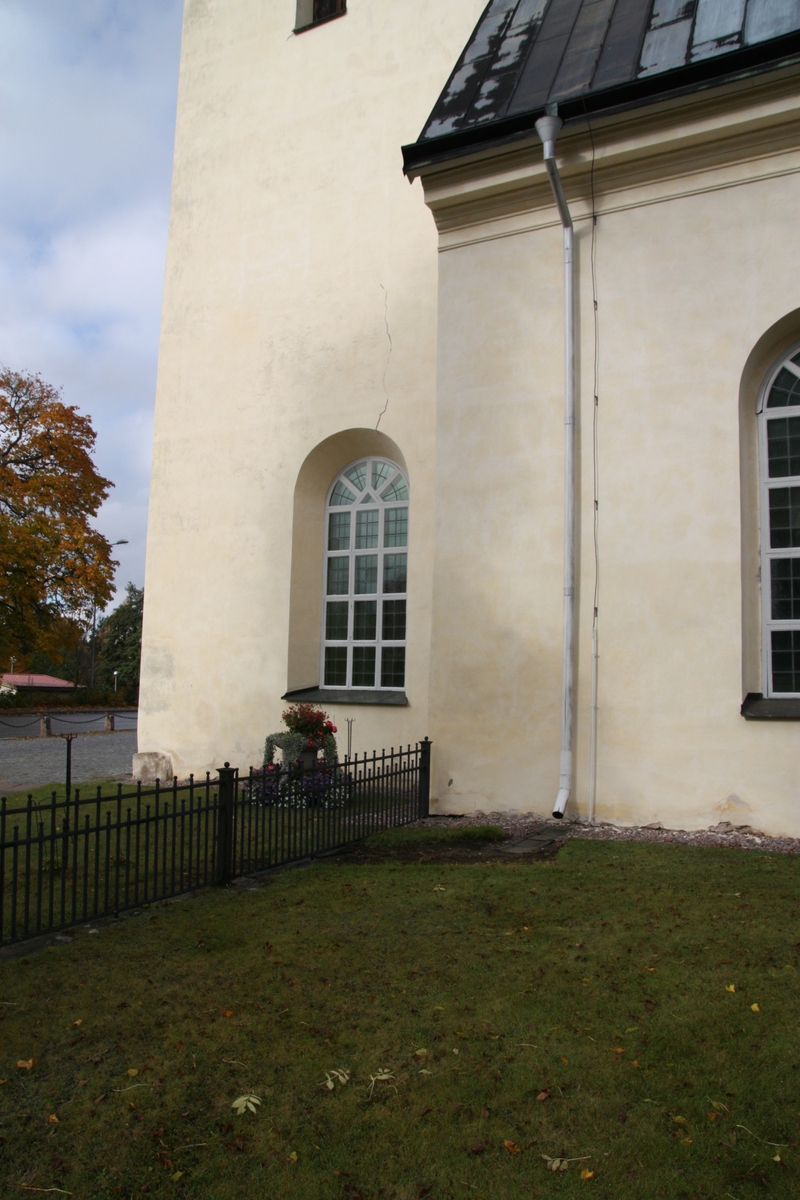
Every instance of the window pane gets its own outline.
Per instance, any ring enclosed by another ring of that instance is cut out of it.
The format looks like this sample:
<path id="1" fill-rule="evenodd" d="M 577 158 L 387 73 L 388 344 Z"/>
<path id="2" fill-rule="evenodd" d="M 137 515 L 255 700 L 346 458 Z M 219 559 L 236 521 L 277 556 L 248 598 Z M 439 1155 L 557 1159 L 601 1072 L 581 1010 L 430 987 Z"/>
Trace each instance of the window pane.
<path id="1" fill-rule="evenodd" d="M 354 622 L 353 639 L 359 641 L 367 641 L 376 639 L 377 609 L 377 601 L 356 601 L 354 605 Z"/>
<path id="2" fill-rule="evenodd" d="M 342 641 L 347 639 L 348 625 L 348 601 L 336 601 L 327 603 L 326 612 L 326 640 Z"/>
<path id="3" fill-rule="evenodd" d="M 800 486 L 790 488 L 774 488 L 769 491 L 770 545 L 772 549 L 793 547 L 800 547 Z"/>
<path id="4" fill-rule="evenodd" d="M 324 683 L 328 686 L 346 686 L 347 678 L 347 647 L 325 647 L 325 660 Z"/>
<path id="5" fill-rule="evenodd" d="M 780 371 L 770 391 L 767 406 L 769 408 L 800 404 L 800 377 L 783 367 Z M 796 358 L 791 361 L 796 362 Z"/>
<path id="6" fill-rule="evenodd" d="M 351 505 L 356 499 L 355 494 L 340 481 L 335 486 L 332 493 L 330 502 L 331 506 Z"/>
<path id="7" fill-rule="evenodd" d="M 381 663 L 381 687 L 404 687 L 405 652 L 405 647 L 383 647 Z"/>
<path id="8" fill-rule="evenodd" d="M 349 557 L 344 556 L 329 557 L 328 561 L 327 582 L 327 595 L 347 595 L 349 588 Z"/>
<path id="9" fill-rule="evenodd" d="M 384 557 L 383 588 L 384 593 L 404 593 L 406 590 L 407 554 L 386 554 Z"/>
<path id="10" fill-rule="evenodd" d="M 406 600 L 383 600 L 383 628 L 381 632 L 381 636 L 385 642 L 404 642 L 406 638 Z"/>
<path id="11" fill-rule="evenodd" d="M 389 502 L 399 500 L 404 501 L 408 499 L 408 489 L 401 475 L 398 475 L 386 490 L 382 494 L 383 500 Z"/>
<path id="12" fill-rule="evenodd" d="M 772 620 L 793 620 L 800 619 L 800 558 L 790 558 L 788 559 L 773 559 L 771 563 L 771 576 Z"/>
<path id="13" fill-rule="evenodd" d="M 385 527 L 384 546 L 407 546 L 408 512 L 407 508 L 386 509 L 385 518 Z"/>
<path id="14" fill-rule="evenodd" d="M 800 692 L 800 630 L 790 630 L 786 631 L 773 631 L 771 635 L 772 663 L 772 684 L 774 692 Z"/>
<path id="15" fill-rule="evenodd" d="M 377 592 L 377 555 L 362 555 L 355 558 L 355 594 L 368 594 Z"/>
<path id="16" fill-rule="evenodd" d="M 373 462 L 372 473 L 372 486 L 377 490 L 396 473 L 396 469 L 393 465 L 381 461 Z"/>
<path id="17" fill-rule="evenodd" d="M 359 491 L 362 491 L 366 482 L 366 474 L 367 468 L 366 463 L 360 463 L 348 469 L 345 473 L 345 477 L 351 481 Z"/>
<path id="18" fill-rule="evenodd" d="M 350 534 L 350 512 L 344 512 L 330 514 L 329 527 L 328 550 L 332 551 L 339 550 L 349 550 Z"/>
<path id="19" fill-rule="evenodd" d="M 768 463 L 769 477 L 776 478 L 800 475 L 800 417 L 770 419 L 767 423 Z"/>
<path id="20" fill-rule="evenodd" d="M 352 687 L 375 687 L 375 658 L 376 654 L 375 647 L 353 647 L 353 666 Z"/>
<path id="21" fill-rule="evenodd" d="M 378 543 L 378 533 L 379 511 L 358 511 L 357 516 L 355 549 L 361 549 L 377 547 Z"/>
<path id="22" fill-rule="evenodd" d="M 346 11 L 346 0 L 314 0 L 313 18 L 315 22 L 320 22 Z"/>

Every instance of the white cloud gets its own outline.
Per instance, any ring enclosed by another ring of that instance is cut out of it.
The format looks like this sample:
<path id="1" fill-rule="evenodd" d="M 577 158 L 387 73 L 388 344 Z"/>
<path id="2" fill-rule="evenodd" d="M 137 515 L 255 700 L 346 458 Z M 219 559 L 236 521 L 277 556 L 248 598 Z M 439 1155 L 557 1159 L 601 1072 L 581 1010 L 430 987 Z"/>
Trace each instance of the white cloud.
<path id="1" fill-rule="evenodd" d="M 98 526 L 113 540 L 128 538 L 130 545 L 117 548 L 120 590 L 130 578 L 139 585 L 143 578 L 152 417 L 167 224 L 182 0 L 8 0 L 0 0 L 0 159 L 4 164 L 0 189 L 0 361 L 14 369 L 31 371 L 62 387 L 65 401 L 90 414 L 98 434 L 97 467 L 117 484 L 98 519 Z"/>

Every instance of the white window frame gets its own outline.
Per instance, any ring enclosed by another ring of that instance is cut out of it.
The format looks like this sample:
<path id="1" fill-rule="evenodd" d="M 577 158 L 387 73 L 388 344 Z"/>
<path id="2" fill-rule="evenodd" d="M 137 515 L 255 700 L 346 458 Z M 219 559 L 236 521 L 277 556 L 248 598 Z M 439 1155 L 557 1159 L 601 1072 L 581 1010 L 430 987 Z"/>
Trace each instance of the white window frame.
<path id="1" fill-rule="evenodd" d="M 348 464 L 336 475 L 327 492 L 324 513 L 321 643 L 319 686 L 321 690 L 386 691 L 404 692 L 407 667 L 406 657 L 403 684 L 386 686 L 381 683 L 383 648 L 395 647 L 407 650 L 408 604 L 408 533 L 405 546 L 384 546 L 386 517 L 388 511 L 409 508 L 409 488 L 408 477 L 402 468 L 386 456 L 368 455 L 359 458 Z M 404 601 L 406 608 L 406 637 L 402 639 L 384 638 L 383 633 L 383 600 Z M 406 592 L 383 592 L 385 554 L 406 554 Z M 358 601 L 376 601 L 376 639 L 354 639 L 354 606 Z M 375 646 L 375 673 L 373 686 L 352 682 L 354 648 Z M 356 514 L 360 511 L 378 511 L 377 547 L 356 547 Z M 356 561 L 360 556 L 377 555 L 377 583 L 375 593 L 356 593 Z M 348 603 L 347 616 L 347 640 L 326 638 L 328 602 L 344 602 Z M 325 683 L 326 650 L 328 646 L 347 649 L 346 683 Z M 351 513 L 348 551 L 329 550 L 329 535 L 331 514 Z M 348 592 L 339 594 L 327 594 L 329 559 L 346 557 L 348 561 Z M 356 496 L 352 504 L 332 505 L 331 500 L 337 484 L 342 484 Z M 375 490 L 372 485 L 373 467 L 378 464 L 386 464 L 391 471 Z M 405 486 L 406 499 L 384 500 L 380 495 L 399 483 Z M 360 492 L 348 474 L 363 465 L 366 472 L 366 484 Z M 371 495 L 372 503 L 361 503 L 365 495 Z"/>
<path id="2" fill-rule="evenodd" d="M 784 367 L 800 379 L 800 366 L 790 360 L 800 352 L 800 341 L 785 351 L 769 371 L 759 392 L 757 404 L 760 493 L 760 566 L 762 633 L 762 692 L 765 697 L 800 698 L 800 691 L 790 692 L 777 691 L 772 685 L 772 632 L 782 630 L 800 630 L 800 620 L 777 620 L 772 618 L 772 589 L 771 564 L 774 559 L 800 558 L 800 547 L 771 548 L 769 493 L 776 488 L 800 487 L 800 475 L 770 478 L 768 472 L 767 424 L 770 420 L 788 417 L 800 417 L 800 400 L 796 405 L 768 408 L 768 396 L 780 372 Z"/>

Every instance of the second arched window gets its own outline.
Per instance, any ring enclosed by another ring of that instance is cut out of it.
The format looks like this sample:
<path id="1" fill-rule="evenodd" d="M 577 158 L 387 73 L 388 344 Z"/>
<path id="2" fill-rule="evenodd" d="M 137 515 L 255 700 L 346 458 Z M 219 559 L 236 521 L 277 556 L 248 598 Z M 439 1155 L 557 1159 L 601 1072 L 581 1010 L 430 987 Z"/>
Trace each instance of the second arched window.
<path id="1" fill-rule="evenodd" d="M 408 481 L 399 466 L 384 458 L 368 457 L 349 465 L 337 476 L 328 492 L 325 514 L 325 554 L 321 676 L 323 687 L 342 689 L 404 689 L 405 680 L 408 521 Z"/>

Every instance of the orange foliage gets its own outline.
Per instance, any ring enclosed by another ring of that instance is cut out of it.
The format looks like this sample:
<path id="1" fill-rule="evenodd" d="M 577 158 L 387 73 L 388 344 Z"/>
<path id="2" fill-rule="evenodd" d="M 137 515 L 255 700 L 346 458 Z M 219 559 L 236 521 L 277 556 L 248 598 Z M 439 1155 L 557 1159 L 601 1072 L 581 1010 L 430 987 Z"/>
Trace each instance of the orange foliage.
<path id="1" fill-rule="evenodd" d="M 112 596 L 114 566 L 109 541 L 89 525 L 114 484 L 97 473 L 91 457 L 96 437 L 90 419 L 62 402 L 58 390 L 37 377 L 3 370 L 0 374 L 0 656 L 24 655 L 41 648 L 64 626 L 64 618 L 84 623 L 88 621 L 93 603 L 102 608 Z"/>

